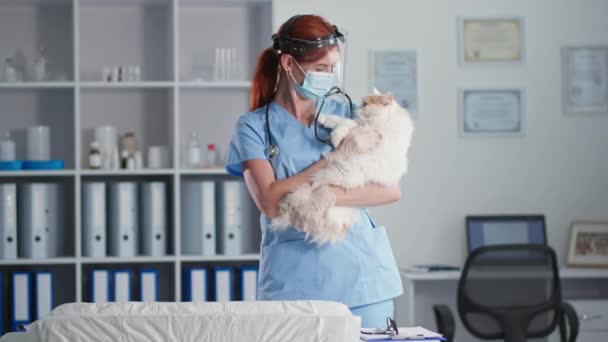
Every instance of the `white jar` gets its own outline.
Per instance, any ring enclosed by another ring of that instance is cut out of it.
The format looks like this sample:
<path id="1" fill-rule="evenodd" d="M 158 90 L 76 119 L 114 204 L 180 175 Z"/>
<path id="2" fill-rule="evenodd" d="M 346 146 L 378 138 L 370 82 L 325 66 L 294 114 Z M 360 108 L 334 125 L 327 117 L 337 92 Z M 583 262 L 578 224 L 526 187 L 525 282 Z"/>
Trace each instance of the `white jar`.
<path id="1" fill-rule="evenodd" d="M 3 138 L 0 142 L 0 161 L 12 161 L 16 160 L 15 151 L 15 142 L 11 139 L 10 132 L 6 132 Z"/>
<path id="2" fill-rule="evenodd" d="M 41 161 L 45 161 L 50 160 L 50 127 L 46 126 L 32 126 L 27 129 L 27 147 L 26 160 Z"/>

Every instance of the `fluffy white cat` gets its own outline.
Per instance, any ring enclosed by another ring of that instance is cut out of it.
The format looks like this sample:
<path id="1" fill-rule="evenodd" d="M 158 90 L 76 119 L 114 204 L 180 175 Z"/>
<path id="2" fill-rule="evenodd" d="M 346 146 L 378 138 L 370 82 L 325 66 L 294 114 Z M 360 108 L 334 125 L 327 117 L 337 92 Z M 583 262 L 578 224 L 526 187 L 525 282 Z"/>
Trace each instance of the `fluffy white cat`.
<path id="1" fill-rule="evenodd" d="M 273 219 L 271 225 L 273 229 L 285 229 L 291 226 L 306 233 L 306 237 L 319 244 L 338 241 L 343 238 L 349 226 L 357 220 L 360 211 L 356 208 L 335 206 L 335 196 L 329 187 L 334 186 L 341 187 L 348 191 L 372 183 L 387 185 L 397 184 L 407 171 L 407 153 L 411 143 L 414 127 L 409 113 L 395 101 L 392 95 L 382 95 L 374 88 L 374 93 L 364 98 L 354 120 L 334 115 L 319 114 L 318 123 L 331 129 L 331 143 L 336 149 L 325 156 L 329 165 L 315 173 L 310 182 L 299 187 L 284 197 L 279 203 L 279 215 Z"/>

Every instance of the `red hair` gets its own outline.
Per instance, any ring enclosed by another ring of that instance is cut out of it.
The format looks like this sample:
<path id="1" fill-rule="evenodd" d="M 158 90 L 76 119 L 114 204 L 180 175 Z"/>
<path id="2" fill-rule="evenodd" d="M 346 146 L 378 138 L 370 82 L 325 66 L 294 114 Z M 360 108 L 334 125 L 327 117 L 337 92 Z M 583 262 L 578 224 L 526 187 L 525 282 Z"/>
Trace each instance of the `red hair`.
<path id="1" fill-rule="evenodd" d="M 250 99 L 250 111 L 265 105 L 271 101 L 275 91 L 279 69 L 280 57 L 271 46 L 264 50 L 260 55 L 257 62 L 253 78 Z M 294 22 L 291 28 L 291 37 L 302 39 L 311 40 L 330 35 L 335 33 L 335 28 L 323 18 L 317 15 L 303 15 Z M 319 59 L 326 54 L 328 48 L 312 49 L 300 56 L 292 56 L 299 62 L 311 62 Z M 278 32 L 278 37 L 284 37 L 287 35 L 285 23 L 283 23 Z"/>

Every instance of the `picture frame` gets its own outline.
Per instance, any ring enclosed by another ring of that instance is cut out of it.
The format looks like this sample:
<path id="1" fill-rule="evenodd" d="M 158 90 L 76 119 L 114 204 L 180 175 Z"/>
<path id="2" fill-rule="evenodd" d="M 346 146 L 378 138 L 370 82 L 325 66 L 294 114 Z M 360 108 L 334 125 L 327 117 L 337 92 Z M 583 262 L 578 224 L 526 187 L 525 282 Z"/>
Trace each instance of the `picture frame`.
<path id="1" fill-rule="evenodd" d="M 525 27 L 525 21 L 523 17 L 513 16 L 508 16 L 504 17 L 458 17 L 458 43 L 459 63 L 462 65 L 494 65 L 498 64 L 511 65 L 520 65 L 524 64 L 526 60 Z"/>
<path id="2" fill-rule="evenodd" d="M 370 93 L 373 88 L 378 89 L 381 93 L 391 92 L 397 102 L 402 106 L 408 110 L 413 118 L 417 118 L 419 112 L 418 89 L 418 55 L 416 50 L 408 49 L 398 50 L 370 49 L 368 53 L 368 86 Z"/>
<path id="3" fill-rule="evenodd" d="M 608 46 L 564 46 L 561 50 L 562 86 L 562 109 L 565 114 L 608 114 Z"/>
<path id="4" fill-rule="evenodd" d="M 494 137 L 505 136 L 518 137 L 525 136 L 526 132 L 526 92 L 524 88 L 510 87 L 503 88 L 459 88 L 459 132 L 461 137 Z"/>
<path id="5" fill-rule="evenodd" d="M 569 242 L 568 246 L 567 265 L 573 267 L 587 267 L 608 268 L 608 222 L 578 221 L 574 221 L 571 225 Z"/>

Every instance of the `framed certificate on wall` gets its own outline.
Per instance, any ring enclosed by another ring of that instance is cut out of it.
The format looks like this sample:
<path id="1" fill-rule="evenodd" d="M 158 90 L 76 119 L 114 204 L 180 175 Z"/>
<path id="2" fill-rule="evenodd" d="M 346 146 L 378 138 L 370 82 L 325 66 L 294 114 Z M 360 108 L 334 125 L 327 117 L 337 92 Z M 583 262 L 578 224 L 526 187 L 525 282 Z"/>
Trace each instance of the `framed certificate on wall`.
<path id="1" fill-rule="evenodd" d="M 459 94 L 460 102 L 460 132 L 462 136 L 519 136 L 525 134 L 525 93 L 523 89 L 461 89 Z"/>
<path id="2" fill-rule="evenodd" d="M 566 113 L 603 113 L 608 114 L 608 46 L 587 46 L 585 47 L 566 47 L 562 48 L 562 97 L 563 111 Z"/>
<path id="3" fill-rule="evenodd" d="M 515 17 L 508 17 L 506 18 L 459 18 L 458 22 L 459 42 L 459 62 L 464 65 L 471 64 L 514 63 L 523 63 L 525 58 L 524 29 L 524 22 L 523 18 Z"/>
<path id="4" fill-rule="evenodd" d="M 376 88 L 383 93 L 391 92 L 398 103 L 409 111 L 413 118 L 416 118 L 418 114 L 418 97 L 417 74 L 417 52 L 414 50 L 369 50 L 369 90 Z"/>

